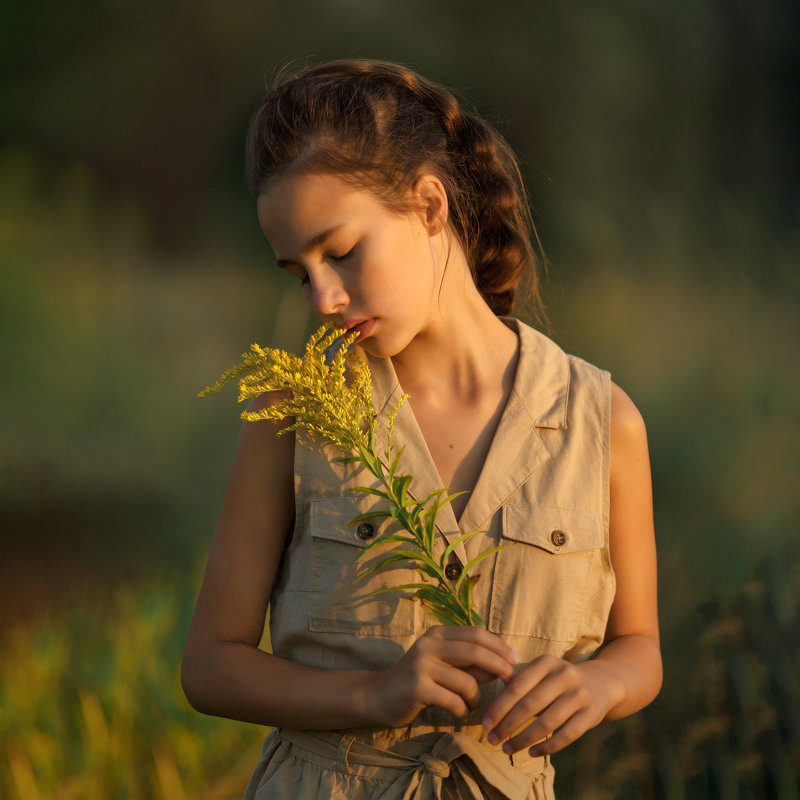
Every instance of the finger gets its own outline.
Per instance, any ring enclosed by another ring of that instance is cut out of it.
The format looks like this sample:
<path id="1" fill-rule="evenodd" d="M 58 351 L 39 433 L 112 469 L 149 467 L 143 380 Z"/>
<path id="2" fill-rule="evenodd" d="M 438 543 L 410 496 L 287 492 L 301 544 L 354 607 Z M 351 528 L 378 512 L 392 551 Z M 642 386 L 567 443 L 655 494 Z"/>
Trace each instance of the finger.
<path id="1" fill-rule="evenodd" d="M 567 683 L 559 676 L 549 675 L 527 693 L 523 695 L 519 701 L 494 728 L 492 732 L 499 742 L 508 739 L 523 727 L 529 725 L 532 719 L 536 718 L 536 723 L 542 731 L 539 738 L 549 734 L 565 721 L 567 717 L 580 707 L 573 693 L 573 687 Z"/>
<path id="2" fill-rule="evenodd" d="M 598 723 L 591 721 L 589 714 L 581 712 L 570 717 L 550 738 L 536 743 L 530 749 L 530 753 L 533 757 L 556 753 L 575 741 Z"/>
<path id="3" fill-rule="evenodd" d="M 464 668 L 476 667 L 493 676 L 505 679 L 510 679 L 513 673 L 513 665 L 506 659 L 495 652 L 473 642 L 443 639 L 429 641 L 420 651 L 427 657 L 433 657 L 452 666 Z"/>
<path id="4" fill-rule="evenodd" d="M 430 673 L 431 677 L 438 685 L 459 696 L 470 710 L 477 708 L 481 702 L 481 695 L 479 685 L 473 677 L 463 670 L 443 664 L 439 664 L 433 667 Z"/>
<path id="5" fill-rule="evenodd" d="M 519 731 L 503 745 L 503 751 L 510 754 L 524 748 L 536 745 L 562 727 L 582 709 L 574 697 L 560 697 L 560 698 L 542 711 L 540 715 L 523 729 Z"/>
<path id="6" fill-rule="evenodd" d="M 552 670 L 559 667 L 547 657 L 536 659 L 511 679 L 506 687 L 490 705 L 484 717 L 483 726 L 494 734 L 498 741 L 511 735 L 525 720 L 518 720 L 514 727 L 505 721 L 510 712 L 521 703 L 525 703 L 525 713 L 530 717 L 537 714 L 557 696 L 549 691 L 546 682 Z M 540 685 L 544 685 L 534 697 L 530 696 Z"/>
<path id="7" fill-rule="evenodd" d="M 516 729 L 526 722 L 526 718 L 538 714 L 559 696 L 573 690 L 579 682 L 579 676 L 574 666 L 560 658 L 549 656 L 543 656 L 536 659 L 510 681 L 505 689 L 488 709 L 483 723 L 487 730 L 495 729 L 496 737 L 506 738 L 512 735 Z"/>
<path id="8" fill-rule="evenodd" d="M 476 680 L 478 684 L 485 684 L 496 680 L 498 676 L 492 673 L 485 671 L 478 667 L 464 667 L 463 670 L 472 676 Z"/>
<path id="9" fill-rule="evenodd" d="M 427 632 L 435 637 L 453 641 L 471 642 L 481 646 L 495 653 L 515 666 L 520 662 L 519 657 L 512 648 L 496 635 L 478 626 L 435 626 Z"/>
<path id="10" fill-rule="evenodd" d="M 470 709 L 462 697 L 437 684 L 431 690 L 428 701 L 424 706 L 434 706 L 442 708 L 450 712 L 455 718 L 462 718 L 468 716 Z"/>
<path id="11" fill-rule="evenodd" d="M 420 701 L 426 706 L 438 706 L 447 710 L 457 717 L 464 717 L 480 705 L 481 697 L 478 685 L 473 678 L 461 670 L 442 664 L 432 666 L 426 678 L 424 688 L 420 693 Z"/>

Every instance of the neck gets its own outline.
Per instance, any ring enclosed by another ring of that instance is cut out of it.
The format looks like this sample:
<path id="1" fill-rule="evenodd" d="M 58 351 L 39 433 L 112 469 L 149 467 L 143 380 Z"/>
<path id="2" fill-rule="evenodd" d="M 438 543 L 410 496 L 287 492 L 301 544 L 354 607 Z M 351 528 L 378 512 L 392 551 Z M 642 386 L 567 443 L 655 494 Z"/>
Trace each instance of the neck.
<path id="1" fill-rule="evenodd" d="M 496 392 L 500 386 L 507 391 L 513 378 L 518 343 L 516 334 L 492 312 L 473 284 L 471 277 L 467 274 L 462 280 L 456 298 L 456 302 L 452 302 L 453 294 L 444 287 L 437 317 L 408 347 L 392 359 L 398 378 L 403 389 L 419 400 L 437 399 L 443 402 L 472 402 L 489 392 Z"/>

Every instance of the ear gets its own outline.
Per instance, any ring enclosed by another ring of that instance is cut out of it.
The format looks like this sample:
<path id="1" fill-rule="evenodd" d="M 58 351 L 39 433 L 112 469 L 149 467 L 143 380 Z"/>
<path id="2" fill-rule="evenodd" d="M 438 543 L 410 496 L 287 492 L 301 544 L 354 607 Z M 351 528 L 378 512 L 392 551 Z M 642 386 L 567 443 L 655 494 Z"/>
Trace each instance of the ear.
<path id="1" fill-rule="evenodd" d="M 446 191 L 440 179 L 431 174 L 423 174 L 413 184 L 412 191 L 419 205 L 422 222 L 431 237 L 445 230 L 448 220 L 448 200 Z"/>

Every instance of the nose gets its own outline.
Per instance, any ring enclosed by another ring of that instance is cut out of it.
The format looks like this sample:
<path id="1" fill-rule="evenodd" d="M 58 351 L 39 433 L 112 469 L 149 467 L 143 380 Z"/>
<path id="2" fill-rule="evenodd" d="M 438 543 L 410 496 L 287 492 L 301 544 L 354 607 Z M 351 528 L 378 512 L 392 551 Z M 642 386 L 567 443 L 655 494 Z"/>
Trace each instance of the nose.
<path id="1" fill-rule="evenodd" d="M 349 299 L 341 278 L 336 271 L 325 265 L 321 265 L 313 274 L 309 274 L 310 304 L 317 315 L 324 319 L 334 316 L 345 308 Z"/>

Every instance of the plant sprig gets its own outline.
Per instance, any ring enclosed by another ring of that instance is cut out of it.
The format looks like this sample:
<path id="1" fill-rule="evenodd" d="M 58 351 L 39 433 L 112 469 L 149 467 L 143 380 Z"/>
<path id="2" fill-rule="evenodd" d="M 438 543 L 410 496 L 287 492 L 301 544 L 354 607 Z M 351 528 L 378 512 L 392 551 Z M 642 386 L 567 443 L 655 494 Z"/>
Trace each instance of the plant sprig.
<path id="1" fill-rule="evenodd" d="M 242 418 L 248 420 L 293 418 L 294 422 L 278 434 L 297 429 L 305 429 L 336 445 L 343 453 L 340 462 L 362 464 L 377 480 L 381 487 L 352 486 L 351 491 L 372 495 L 384 501 L 385 507 L 357 515 L 350 524 L 389 518 L 396 520 L 404 533 L 390 532 L 380 537 L 359 552 L 358 559 L 382 545 L 396 545 L 384 557 L 357 577 L 356 582 L 379 570 L 401 561 L 409 561 L 423 581 L 378 589 L 374 594 L 413 590 L 413 598 L 420 600 L 440 623 L 448 625 L 476 625 L 486 628 L 485 623 L 473 608 L 473 589 L 480 575 L 470 573 L 479 563 L 502 547 L 494 547 L 482 552 L 465 565 L 455 580 L 449 580 L 445 571 L 454 549 L 480 531 L 472 531 L 460 535 L 449 544 L 437 559 L 435 552 L 435 533 L 438 516 L 443 507 L 461 493 L 447 495 L 447 489 L 434 490 L 421 500 L 414 499 L 409 492 L 414 476 L 398 473 L 403 447 L 395 453 L 392 444 L 393 421 L 408 395 L 403 394 L 388 416 L 388 447 L 379 454 L 376 439 L 378 418 L 372 406 L 370 367 L 349 348 L 358 336 L 323 324 L 309 339 L 302 358 L 280 349 L 263 347 L 253 344 L 240 363 L 226 370 L 216 382 L 201 392 L 200 398 L 214 394 L 234 378 L 239 378 L 239 402 L 272 391 L 284 391 L 286 395 L 263 409 L 242 412 Z M 332 356 L 327 352 L 336 347 Z"/>

